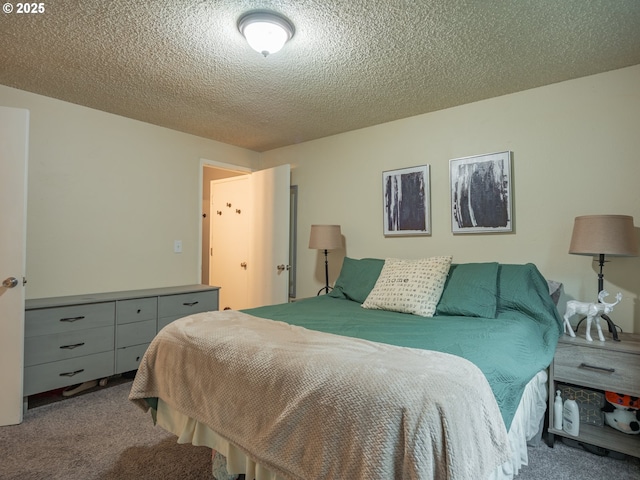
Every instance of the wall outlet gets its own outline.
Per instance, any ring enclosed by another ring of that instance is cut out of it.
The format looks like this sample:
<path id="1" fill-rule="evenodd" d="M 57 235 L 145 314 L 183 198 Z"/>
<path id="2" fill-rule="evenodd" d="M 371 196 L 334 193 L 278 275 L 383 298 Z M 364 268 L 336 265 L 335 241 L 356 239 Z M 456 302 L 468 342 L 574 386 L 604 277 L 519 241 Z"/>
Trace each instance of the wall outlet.
<path id="1" fill-rule="evenodd" d="M 182 241 L 180 240 L 174 240 L 174 253 L 182 253 Z"/>

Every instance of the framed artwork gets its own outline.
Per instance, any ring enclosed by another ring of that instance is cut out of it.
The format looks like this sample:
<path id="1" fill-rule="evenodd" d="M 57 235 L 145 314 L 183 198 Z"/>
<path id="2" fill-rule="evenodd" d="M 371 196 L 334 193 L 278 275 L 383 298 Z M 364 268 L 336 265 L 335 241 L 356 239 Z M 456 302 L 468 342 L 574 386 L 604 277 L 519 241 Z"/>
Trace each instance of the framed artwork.
<path id="1" fill-rule="evenodd" d="M 500 152 L 455 159 L 450 160 L 450 180 L 452 231 L 454 234 L 469 233 L 494 233 L 511 232 L 513 226 L 511 179 L 511 151 Z"/>
<path id="2" fill-rule="evenodd" d="M 429 165 L 419 166 L 383 172 L 382 182 L 383 186 L 383 228 L 385 236 L 431 235 L 430 214 L 430 174 Z"/>

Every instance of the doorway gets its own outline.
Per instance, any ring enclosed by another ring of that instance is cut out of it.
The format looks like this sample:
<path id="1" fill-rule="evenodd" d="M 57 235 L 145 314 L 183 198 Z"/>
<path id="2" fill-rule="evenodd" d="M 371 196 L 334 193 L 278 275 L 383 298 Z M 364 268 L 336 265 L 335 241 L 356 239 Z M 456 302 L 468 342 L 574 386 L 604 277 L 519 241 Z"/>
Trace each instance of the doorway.
<path id="1" fill-rule="evenodd" d="M 250 307 L 248 267 L 250 260 L 252 244 L 252 229 L 250 213 L 251 192 L 250 175 L 243 175 L 217 180 L 211 180 L 210 257 L 209 261 L 210 269 L 210 276 L 207 283 L 221 287 L 219 294 L 219 305 L 221 310 L 233 309 L 238 310 Z"/>
<path id="2" fill-rule="evenodd" d="M 202 237 L 201 241 L 202 245 L 201 254 L 201 284 L 210 285 L 210 269 L 211 245 L 210 241 L 211 233 L 211 192 L 210 187 L 212 181 L 221 180 L 236 177 L 249 175 L 251 170 L 224 164 L 218 162 L 202 163 L 202 183 L 201 187 L 202 191 Z"/>
<path id="3" fill-rule="evenodd" d="M 228 164 L 201 160 L 202 223 L 201 248 L 201 283 L 221 287 L 221 308 L 229 307 L 235 309 L 286 302 L 295 295 L 296 261 L 295 257 L 297 202 L 297 188 L 290 185 L 290 165 L 284 165 L 255 172 Z M 220 228 L 230 247 L 237 250 L 237 242 L 227 240 L 239 237 L 220 221 L 223 217 L 236 223 L 249 222 L 248 232 L 241 233 L 250 245 L 240 252 L 218 253 L 218 258 L 235 258 L 228 267 L 214 265 L 214 250 L 212 228 Z M 212 185 L 240 185 L 249 184 L 248 191 L 234 200 L 219 198 L 220 207 L 212 208 Z M 241 301 L 247 293 L 237 296 L 231 292 L 225 297 L 222 292 L 223 288 L 228 290 L 233 282 L 227 282 L 227 273 L 231 277 L 237 276 L 241 286 L 248 294 L 247 304 Z M 234 297 L 238 300 L 235 306 L 226 300 Z M 213 272 L 212 268 L 221 268 L 220 272 Z M 247 260 L 241 259 L 238 255 L 245 256 Z M 249 179 L 245 183 L 242 178 Z"/>

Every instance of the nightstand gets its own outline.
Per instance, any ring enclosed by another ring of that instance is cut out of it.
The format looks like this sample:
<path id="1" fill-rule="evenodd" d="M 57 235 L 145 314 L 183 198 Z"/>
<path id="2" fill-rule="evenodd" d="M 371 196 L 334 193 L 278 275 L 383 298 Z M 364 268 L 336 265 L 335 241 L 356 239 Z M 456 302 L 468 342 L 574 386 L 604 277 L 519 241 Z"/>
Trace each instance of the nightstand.
<path id="1" fill-rule="evenodd" d="M 553 446 L 554 436 L 558 435 L 625 454 L 640 457 L 640 435 L 625 434 L 606 425 L 598 426 L 581 423 L 578 436 L 573 436 L 561 430 L 553 429 L 553 406 L 557 382 L 602 391 L 610 391 L 640 397 L 640 334 L 619 334 L 620 343 L 608 338 L 604 343 L 597 340 L 589 342 L 583 337 L 572 337 L 564 335 L 560 338 L 554 359 L 550 368 L 548 416 L 549 428 L 549 446 Z"/>

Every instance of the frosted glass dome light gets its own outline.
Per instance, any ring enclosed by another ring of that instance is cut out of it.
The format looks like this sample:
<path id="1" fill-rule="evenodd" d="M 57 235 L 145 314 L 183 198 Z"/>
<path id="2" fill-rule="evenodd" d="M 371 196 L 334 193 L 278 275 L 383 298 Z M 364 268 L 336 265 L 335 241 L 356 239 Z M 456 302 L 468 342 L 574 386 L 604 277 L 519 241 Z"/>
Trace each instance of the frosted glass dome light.
<path id="1" fill-rule="evenodd" d="M 284 45 L 294 35 L 294 27 L 288 20 L 278 14 L 270 12 L 251 12 L 242 16 L 238 22 L 238 28 L 249 44 L 253 49 L 265 56 L 278 52 Z"/>

